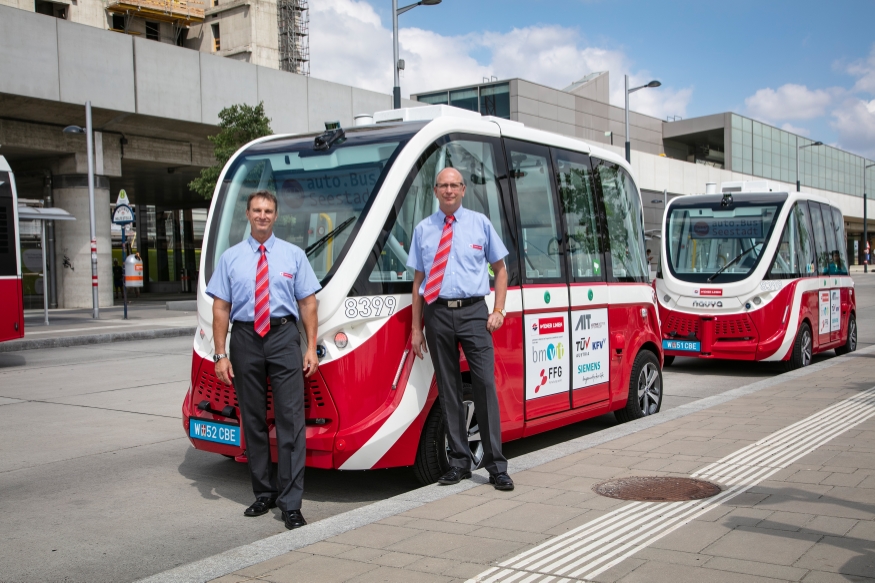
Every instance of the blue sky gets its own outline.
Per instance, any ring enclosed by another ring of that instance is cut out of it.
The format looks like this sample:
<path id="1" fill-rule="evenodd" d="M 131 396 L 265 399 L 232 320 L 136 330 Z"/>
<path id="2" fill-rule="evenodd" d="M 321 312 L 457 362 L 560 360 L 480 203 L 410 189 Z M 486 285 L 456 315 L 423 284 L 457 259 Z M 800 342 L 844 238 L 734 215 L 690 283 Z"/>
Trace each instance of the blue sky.
<path id="1" fill-rule="evenodd" d="M 732 110 L 875 159 L 875 1 L 818 1 L 649 2 L 625 0 L 444 0 L 440 6 L 414 8 L 400 17 L 401 56 L 408 62 L 402 83 L 402 94 L 478 82 L 485 76 L 518 77 L 560 88 L 594 70 L 611 69 L 613 103 L 621 103 L 624 72 L 641 84 L 657 77 L 664 87 L 635 93 L 632 108 L 663 118 L 667 115 L 690 117 Z M 391 0 L 315 0 L 311 4 L 311 75 L 386 92 L 391 91 Z"/>

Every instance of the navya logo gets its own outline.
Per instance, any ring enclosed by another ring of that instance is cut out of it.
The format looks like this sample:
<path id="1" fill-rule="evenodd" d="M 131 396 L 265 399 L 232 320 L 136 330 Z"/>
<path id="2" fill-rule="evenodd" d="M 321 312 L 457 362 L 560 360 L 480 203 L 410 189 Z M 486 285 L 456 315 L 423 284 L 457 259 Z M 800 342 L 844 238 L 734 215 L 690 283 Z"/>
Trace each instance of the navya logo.
<path id="1" fill-rule="evenodd" d="M 600 367 L 601 363 L 597 361 L 596 362 L 590 363 L 579 364 L 577 367 L 577 372 L 580 374 L 584 373 L 600 371 Z"/>
<path id="2" fill-rule="evenodd" d="M 692 302 L 692 307 L 707 308 L 722 308 L 723 306 L 722 301 L 708 300 L 696 300 Z"/>
<path id="3" fill-rule="evenodd" d="M 562 343 L 553 344 L 551 343 L 544 349 L 537 349 L 533 348 L 532 353 L 532 360 L 534 363 L 557 360 L 563 358 L 565 354 L 565 349 Z"/>

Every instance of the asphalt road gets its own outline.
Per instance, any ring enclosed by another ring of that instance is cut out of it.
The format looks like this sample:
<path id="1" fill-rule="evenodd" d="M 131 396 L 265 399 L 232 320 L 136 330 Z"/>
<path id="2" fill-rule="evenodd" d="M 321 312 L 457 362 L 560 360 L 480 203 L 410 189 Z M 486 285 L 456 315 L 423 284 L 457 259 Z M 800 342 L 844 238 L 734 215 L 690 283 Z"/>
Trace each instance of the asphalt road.
<path id="1" fill-rule="evenodd" d="M 0 355 L 0 582 L 131 581 L 284 531 L 278 513 L 256 519 L 244 518 L 241 511 L 253 500 L 245 466 L 222 457 L 193 450 L 183 432 L 179 409 L 189 381 L 191 342 L 189 337 L 86 347 L 25 351 Z M 311 522 L 418 487 L 409 469 L 345 472 L 308 469 L 303 513 Z M 783 369 L 775 364 L 710 362 L 680 357 L 664 373 L 666 409 L 779 374 Z M 613 414 L 592 420 L 505 445 L 505 452 L 512 457 L 615 425 Z M 856 276 L 860 346 L 875 344 L 875 274 Z M 832 358 L 831 352 L 816 359 Z"/>

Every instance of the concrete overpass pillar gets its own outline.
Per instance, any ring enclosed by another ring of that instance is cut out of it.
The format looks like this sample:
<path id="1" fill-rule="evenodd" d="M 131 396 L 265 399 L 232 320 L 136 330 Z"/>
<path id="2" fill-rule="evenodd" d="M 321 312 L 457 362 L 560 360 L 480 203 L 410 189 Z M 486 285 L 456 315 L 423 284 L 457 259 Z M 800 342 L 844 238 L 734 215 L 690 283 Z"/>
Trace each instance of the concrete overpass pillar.
<path id="1" fill-rule="evenodd" d="M 92 300 L 88 180 L 86 174 L 64 174 L 53 176 L 52 191 L 55 206 L 62 208 L 76 217 L 76 221 L 59 221 L 55 226 L 58 302 L 59 308 L 92 308 Z M 105 176 L 95 176 L 95 210 L 98 257 L 99 307 L 109 307 L 113 306 L 111 238 L 110 195 L 110 180 Z"/>

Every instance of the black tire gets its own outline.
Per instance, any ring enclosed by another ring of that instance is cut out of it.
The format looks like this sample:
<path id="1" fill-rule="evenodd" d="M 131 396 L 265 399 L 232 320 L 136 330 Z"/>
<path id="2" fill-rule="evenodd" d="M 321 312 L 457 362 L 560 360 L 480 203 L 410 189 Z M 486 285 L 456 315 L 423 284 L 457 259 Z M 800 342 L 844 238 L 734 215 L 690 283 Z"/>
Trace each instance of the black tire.
<path id="1" fill-rule="evenodd" d="M 434 404 L 427 418 L 422 431 L 413 469 L 415 477 L 424 485 L 432 484 L 450 469 L 447 452 L 445 421 L 439 398 Z M 463 382 L 463 400 L 473 408 L 473 401 L 470 384 Z M 471 442 L 478 444 L 478 451 L 472 451 L 475 463 L 473 469 L 477 469 L 482 461 L 483 454 L 482 445 L 478 442 Z M 476 413 L 472 413 L 472 427 L 476 421 Z"/>
<path id="2" fill-rule="evenodd" d="M 854 314 L 850 314 L 848 322 L 848 338 L 847 336 L 846 344 L 835 349 L 836 355 L 844 355 L 855 351 L 857 347 L 857 328 Z"/>
<path id="3" fill-rule="evenodd" d="M 663 367 L 668 367 L 672 365 L 675 359 L 675 356 L 671 355 L 665 355 L 663 358 Z"/>
<path id="4" fill-rule="evenodd" d="M 629 396 L 625 407 L 614 412 L 615 416 L 619 422 L 623 423 L 658 413 L 661 407 L 663 392 L 662 374 L 657 356 L 649 350 L 641 350 L 637 355 L 633 364 L 629 382 Z"/>
<path id="5" fill-rule="evenodd" d="M 786 363 L 786 367 L 788 371 L 795 370 L 810 365 L 813 354 L 813 339 L 810 326 L 804 321 L 798 331 L 794 341 L 792 353 L 790 358 Z"/>

